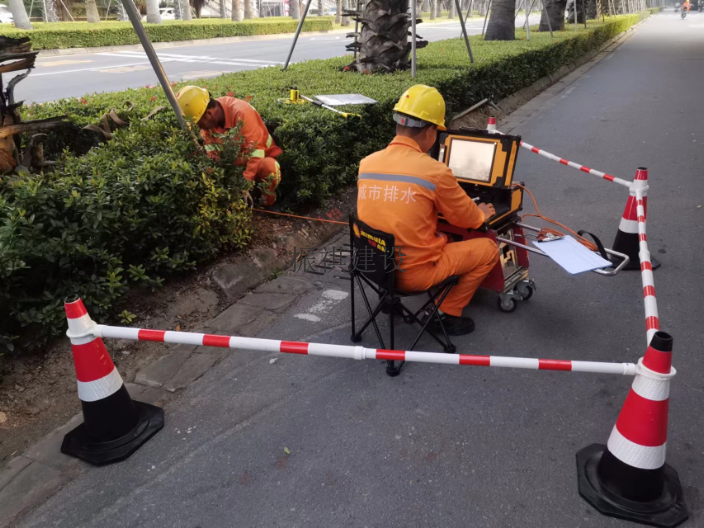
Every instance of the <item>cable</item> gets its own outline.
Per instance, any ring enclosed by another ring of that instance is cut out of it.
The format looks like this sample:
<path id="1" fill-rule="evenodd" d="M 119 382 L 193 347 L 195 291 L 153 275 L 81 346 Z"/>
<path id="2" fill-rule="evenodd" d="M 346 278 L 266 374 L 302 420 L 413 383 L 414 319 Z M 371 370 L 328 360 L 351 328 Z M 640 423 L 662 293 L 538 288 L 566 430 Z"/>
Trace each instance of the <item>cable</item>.
<path id="1" fill-rule="evenodd" d="M 348 222 L 342 222 L 317 218 L 301 216 L 291 214 L 269 211 L 268 210 L 256 209 L 251 209 L 256 212 L 288 217 L 293 218 L 315 221 L 335 224 L 342 225 L 348 225 Z"/>
<path id="2" fill-rule="evenodd" d="M 536 200 L 531 191 L 521 184 L 515 183 L 512 186 L 518 187 L 526 191 L 532 199 L 537 214 L 527 214 L 523 215 L 522 219 L 529 217 L 536 217 L 565 229 L 570 233 L 574 235 L 581 244 L 592 251 L 597 251 L 598 249 L 596 245 L 566 226 L 554 220 L 544 216 L 540 211 Z M 565 236 L 565 234 L 554 229 L 548 228 L 542 228 L 538 235 L 539 238 L 541 235 L 550 234 L 558 236 Z"/>

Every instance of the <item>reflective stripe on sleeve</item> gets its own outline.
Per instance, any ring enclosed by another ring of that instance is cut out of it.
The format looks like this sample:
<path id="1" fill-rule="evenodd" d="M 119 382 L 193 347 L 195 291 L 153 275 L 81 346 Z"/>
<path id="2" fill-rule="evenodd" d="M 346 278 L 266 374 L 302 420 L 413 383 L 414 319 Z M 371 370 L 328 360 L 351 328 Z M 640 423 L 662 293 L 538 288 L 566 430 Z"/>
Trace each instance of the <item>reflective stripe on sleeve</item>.
<path id="1" fill-rule="evenodd" d="M 257 158 L 264 158 L 265 156 L 265 151 L 261 149 L 255 149 L 250 155 L 250 157 Z"/>
<path id="2" fill-rule="evenodd" d="M 437 186 L 433 183 L 419 177 L 406 175 L 371 173 L 361 173 L 358 178 L 360 180 L 373 180 L 395 182 L 400 182 L 414 184 L 421 186 L 434 192 Z"/>
<path id="3" fill-rule="evenodd" d="M 273 139 L 271 135 L 269 134 L 268 138 L 266 142 L 266 148 L 270 148 L 273 142 Z"/>

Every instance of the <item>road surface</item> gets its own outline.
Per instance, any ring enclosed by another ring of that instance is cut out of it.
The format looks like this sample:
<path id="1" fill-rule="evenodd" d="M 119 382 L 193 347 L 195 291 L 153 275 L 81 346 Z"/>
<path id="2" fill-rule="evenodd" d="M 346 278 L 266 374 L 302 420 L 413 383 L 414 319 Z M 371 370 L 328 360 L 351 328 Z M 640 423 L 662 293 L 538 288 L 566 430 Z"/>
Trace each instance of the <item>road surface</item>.
<path id="1" fill-rule="evenodd" d="M 29 102 L 42 102 L 71 97 L 79 97 L 89 93 L 116 91 L 159 83 L 143 51 L 139 50 L 104 52 L 39 58 L 35 71 L 17 87 L 16 97 Z M 281 67 L 286 59 L 292 40 L 292 35 L 252 39 L 235 42 L 205 44 L 158 49 L 157 53 L 171 81 L 181 81 L 218 76 L 222 74 L 264 67 Z M 326 35 L 308 36 L 301 34 L 292 61 L 297 62 L 345 55 L 345 45 L 351 41 L 342 33 L 337 32 Z M 462 33 L 459 22 L 419 25 L 417 33 L 427 40 L 434 41 L 457 37 Z M 481 34 L 483 20 L 473 19 L 467 23 L 468 35 Z M 534 14 L 531 18 L 531 24 L 537 24 L 540 18 Z M 523 25 L 524 19 L 516 22 L 519 27 Z"/>
<path id="2" fill-rule="evenodd" d="M 397 378 L 387 378 L 380 363 L 236 351 L 166 408 L 167 427 L 127 461 L 105 468 L 90 468 L 20 523 L 24 527 L 349 527 L 545 527 L 631 527 L 636 525 L 600 515 L 578 496 L 574 453 L 586 445 L 607 440 L 633 379 L 627 377 L 412 364 Z M 704 261 L 704 198 L 703 109 L 692 92 L 704 85 L 704 17 L 694 14 L 684 21 L 669 14 L 653 17 L 618 49 L 516 130 L 534 145 L 623 178 L 632 178 L 638 166 L 650 168 L 648 238 L 652 253 L 664 263 L 654 274 L 662 328 L 674 336 L 674 363 L 678 372 L 671 387 L 668 462 L 678 470 L 692 514 L 685 527 L 702 526 L 704 481 L 704 405 L 701 266 Z M 468 309 L 478 325 L 473 335 L 453 339 L 460 352 L 569 359 L 636 362 L 646 348 L 640 274 L 632 271 L 609 278 L 591 274 L 570 277 L 547 259 L 533 258 L 531 272 L 539 290 L 512 314 L 498 313 L 494 296 L 481 291 Z M 521 151 L 515 179 L 525 181 L 547 215 L 612 240 L 628 194 L 622 188 Z M 298 275 L 318 284 L 259 335 L 270 338 L 349 344 L 347 284 L 331 276 Z M 396 335 L 401 347 L 410 342 L 410 331 L 402 327 Z M 423 339 L 418 350 L 437 350 L 429 339 Z M 377 347 L 370 332 L 363 344 Z"/>

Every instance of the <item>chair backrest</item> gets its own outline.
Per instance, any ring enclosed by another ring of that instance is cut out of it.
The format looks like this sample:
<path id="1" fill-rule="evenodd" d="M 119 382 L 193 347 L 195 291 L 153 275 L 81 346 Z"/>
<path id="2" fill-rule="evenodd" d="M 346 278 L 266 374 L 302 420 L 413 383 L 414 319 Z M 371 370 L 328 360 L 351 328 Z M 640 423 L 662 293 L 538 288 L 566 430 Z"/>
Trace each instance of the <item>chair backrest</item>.
<path id="1" fill-rule="evenodd" d="M 351 215 L 349 220 L 350 228 L 350 242 L 352 258 L 351 268 L 384 290 L 393 291 L 394 283 L 394 266 L 395 239 L 394 235 L 375 229 Z"/>

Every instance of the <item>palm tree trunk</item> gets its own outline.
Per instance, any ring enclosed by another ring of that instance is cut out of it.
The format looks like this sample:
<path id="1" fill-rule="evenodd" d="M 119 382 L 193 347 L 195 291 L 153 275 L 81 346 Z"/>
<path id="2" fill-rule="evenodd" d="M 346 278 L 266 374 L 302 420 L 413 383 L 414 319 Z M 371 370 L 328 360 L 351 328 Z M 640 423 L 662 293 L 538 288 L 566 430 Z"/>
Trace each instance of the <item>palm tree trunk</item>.
<path id="1" fill-rule="evenodd" d="M 231 20 L 237 22 L 242 21 L 242 11 L 241 0 L 232 0 L 231 8 L 232 10 L 231 16 Z"/>
<path id="2" fill-rule="evenodd" d="M 454 19 L 456 15 L 455 14 L 456 8 L 454 0 L 449 0 L 448 19 Z"/>
<path id="3" fill-rule="evenodd" d="M 89 23 L 100 23 L 100 17 L 96 3 L 96 0 L 85 0 L 86 11 L 87 21 Z"/>
<path id="4" fill-rule="evenodd" d="M 356 9 L 356 0 L 342 0 L 344 6 L 346 10 L 352 10 Z M 341 24 L 343 27 L 347 27 L 351 25 L 351 21 L 350 17 L 342 16 L 341 20 Z"/>
<path id="5" fill-rule="evenodd" d="M 541 19 L 539 27 L 539 32 L 549 32 L 551 26 L 553 31 L 560 31 L 564 30 L 565 18 L 565 13 L 567 0 L 544 0 L 545 8 L 541 13 Z M 548 15 L 549 17 L 550 25 L 548 23 Z"/>
<path id="6" fill-rule="evenodd" d="M 516 0 L 492 0 L 492 4 L 486 31 L 485 40 L 515 40 L 515 18 Z"/>
<path id="7" fill-rule="evenodd" d="M 13 17 L 13 21 L 16 28 L 21 29 L 29 30 L 33 29 L 28 16 L 26 9 L 22 0 L 9 0 L 9 7 L 12 13 Z"/>
<path id="8" fill-rule="evenodd" d="M 299 2 L 299 0 L 290 0 L 290 6 L 289 4 L 290 14 L 291 18 L 295 20 L 299 20 L 301 16 L 301 10 Z"/>
<path id="9" fill-rule="evenodd" d="M 430 20 L 434 20 L 436 17 L 437 0 L 430 0 Z"/>
<path id="10" fill-rule="evenodd" d="M 323 1 L 321 0 L 317 0 L 317 4 L 318 16 L 323 16 L 323 8 L 324 10 Z"/>
<path id="11" fill-rule="evenodd" d="M 342 11 L 342 4 L 343 6 L 342 0 L 336 0 L 336 13 L 334 23 L 339 25 L 342 21 L 341 13 Z"/>
<path id="12" fill-rule="evenodd" d="M 44 21 L 48 23 L 57 22 L 59 21 L 56 10 L 55 0 L 44 0 Z"/>
<path id="13" fill-rule="evenodd" d="M 244 0 L 244 19 L 248 20 L 253 18 L 253 13 L 252 4 L 251 0 Z"/>
<path id="14" fill-rule="evenodd" d="M 181 16 L 182 20 L 187 21 L 191 21 L 193 17 L 192 16 L 191 6 L 189 0 L 175 0 L 180 5 L 181 9 Z"/>
<path id="15" fill-rule="evenodd" d="M 159 11 L 159 0 L 146 0 L 147 14 L 147 23 L 154 24 L 162 24 L 161 17 Z"/>

